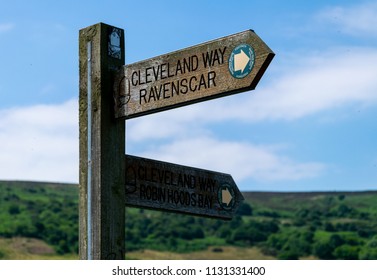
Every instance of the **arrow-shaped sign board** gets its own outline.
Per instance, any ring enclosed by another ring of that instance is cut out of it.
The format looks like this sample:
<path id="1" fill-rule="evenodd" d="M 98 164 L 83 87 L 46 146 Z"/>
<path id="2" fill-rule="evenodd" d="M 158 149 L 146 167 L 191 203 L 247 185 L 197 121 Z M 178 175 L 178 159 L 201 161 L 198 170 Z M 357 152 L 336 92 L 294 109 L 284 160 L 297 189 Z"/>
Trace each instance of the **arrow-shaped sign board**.
<path id="1" fill-rule="evenodd" d="M 224 219 L 231 219 L 240 204 L 244 198 L 235 183 L 231 175 L 190 167 L 138 157 L 126 155 L 125 159 L 126 167 L 126 205 L 130 206 L 182 213 Z"/>
<path id="2" fill-rule="evenodd" d="M 275 55 L 266 44 L 251 30 L 243 32 L 153 58 L 124 66 L 117 75 L 114 83 L 115 117 L 127 119 L 207 100 L 254 89 Z"/>

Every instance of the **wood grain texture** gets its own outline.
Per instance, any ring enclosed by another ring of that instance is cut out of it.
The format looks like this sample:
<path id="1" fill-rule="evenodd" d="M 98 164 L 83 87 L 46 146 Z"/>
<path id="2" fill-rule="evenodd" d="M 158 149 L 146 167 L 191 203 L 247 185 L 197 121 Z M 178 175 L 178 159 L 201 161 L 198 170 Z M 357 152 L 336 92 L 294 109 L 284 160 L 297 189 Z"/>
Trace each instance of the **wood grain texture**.
<path id="1" fill-rule="evenodd" d="M 124 63 L 124 31 L 121 29 L 121 46 L 122 54 L 120 59 L 109 56 L 108 49 L 109 35 L 113 27 L 100 23 L 80 30 L 79 35 L 79 64 L 80 86 L 79 92 L 80 162 L 79 182 L 80 188 L 79 248 L 80 259 L 88 259 L 88 215 L 91 215 L 92 238 L 92 253 L 93 259 L 123 259 L 125 243 L 125 211 L 124 202 L 125 196 L 124 181 L 125 126 L 124 121 L 118 121 L 114 119 L 113 88 L 114 74 Z M 88 69 L 87 48 L 88 42 L 91 42 L 91 114 L 92 118 L 91 129 L 91 135 L 88 135 Z M 91 182 L 88 182 L 88 152 L 89 148 L 92 154 L 91 173 L 92 173 Z M 88 212 L 88 183 L 92 188 L 91 208 Z M 91 147 L 88 147 L 88 137 L 91 137 Z"/>

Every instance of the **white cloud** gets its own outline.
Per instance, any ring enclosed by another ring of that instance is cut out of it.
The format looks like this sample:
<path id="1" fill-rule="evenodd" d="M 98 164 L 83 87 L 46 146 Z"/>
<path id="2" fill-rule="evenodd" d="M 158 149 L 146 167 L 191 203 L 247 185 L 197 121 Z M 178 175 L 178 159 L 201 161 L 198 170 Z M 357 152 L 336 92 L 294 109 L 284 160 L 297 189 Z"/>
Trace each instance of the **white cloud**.
<path id="1" fill-rule="evenodd" d="M 293 120 L 336 108 L 351 105 L 367 105 L 374 106 L 377 102 L 377 80 L 374 75 L 377 71 L 377 49 L 364 49 L 350 48 L 318 53 L 304 58 L 289 69 L 285 68 L 284 73 L 265 87 L 260 89 L 252 95 L 245 96 L 244 101 L 238 105 L 230 103 L 226 105 L 227 112 L 234 118 L 246 121 L 281 120 Z M 226 109 L 222 108 L 219 113 Z"/>
<path id="2" fill-rule="evenodd" d="M 313 162 L 303 163 L 299 163 L 279 154 L 279 150 L 275 147 L 260 146 L 249 143 L 245 143 L 233 141 L 222 141 L 212 138 L 199 136 L 195 138 L 182 139 L 178 139 L 160 146 L 157 149 L 146 151 L 143 156 L 180 164 L 198 167 L 225 173 L 231 174 L 237 182 L 250 178 L 261 181 L 292 180 L 296 180 L 318 176 L 325 168 L 324 164 Z"/>
<path id="3" fill-rule="evenodd" d="M 12 23 L 0 23 L 0 34 L 3 33 L 11 31 L 13 28 L 14 30 L 15 25 Z"/>
<path id="4" fill-rule="evenodd" d="M 349 49 L 339 49 L 327 52 L 321 52 L 303 59 L 300 63 L 290 69 L 285 69 L 285 73 L 246 100 L 241 107 L 230 109 L 234 114 L 237 117 L 251 121 L 259 121 L 269 119 L 277 120 L 279 119 L 288 120 L 300 118 L 326 110 L 352 104 L 376 104 L 377 100 L 377 81 L 374 74 L 377 73 L 377 49 L 363 49 L 351 48 Z"/>
<path id="5" fill-rule="evenodd" d="M 339 28 L 344 32 L 348 34 L 359 36 L 364 36 L 377 35 L 377 2 L 370 2 L 346 7 L 338 6 L 329 8 L 321 12 L 318 16 L 318 20 L 332 23 Z"/>
<path id="6" fill-rule="evenodd" d="M 66 182 L 78 182 L 78 106 L 76 100 L 71 100 L 59 105 L 40 105 L 28 107 L 22 107 L 5 110 L 0 111 L 0 178 L 11 180 L 36 180 Z"/>
<path id="7" fill-rule="evenodd" d="M 185 107 L 175 110 L 135 119 L 127 124 L 127 151 L 133 154 L 134 150 L 142 151 L 137 155 L 164 161 L 222 172 L 231 174 L 237 183 L 250 179 L 262 182 L 281 181 L 293 181 L 308 178 L 316 177 L 326 171 L 327 165 L 317 162 L 298 162 L 285 155 L 284 145 L 277 143 L 273 146 L 258 145 L 248 142 L 241 142 L 237 139 L 230 140 L 218 139 L 213 133 L 210 126 L 211 120 L 217 122 L 221 117 L 214 119 L 213 108 L 209 111 L 212 113 L 208 115 L 208 109 L 200 106 Z M 228 112 L 224 111 L 222 116 L 226 118 Z M 225 131 L 228 125 L 223 124 Z"/>

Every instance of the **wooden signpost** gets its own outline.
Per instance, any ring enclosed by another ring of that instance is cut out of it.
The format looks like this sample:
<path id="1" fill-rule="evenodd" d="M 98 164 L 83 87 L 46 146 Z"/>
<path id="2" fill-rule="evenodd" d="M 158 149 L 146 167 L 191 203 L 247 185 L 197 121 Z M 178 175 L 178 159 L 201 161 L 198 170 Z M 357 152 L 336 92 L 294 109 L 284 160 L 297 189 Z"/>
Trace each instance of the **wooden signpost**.
<path id="1" fill-rule="evenodd" d="M 194 215 L 224 219 L 232 219 L 237 208 L 244 199 L 233 179 L 231 175 L 212 171 L 185 166 L 149 159 L 126 155 L 126 205 L 136 207 L 148 208 L 152 209 L 190 214 Z"/>
<path id="2" fill-rule="evenodd" d="M 203 101 L 254 89 L 274 56 L 274 53 L 251 29 L 243 32 L 212 41 L 174 52 L 125 66 L 118 75 L 114 84 L 115 101 L 115 117 L 127 119 Z"/>
<path id="3" fill-rule="evenodd" d="M 124 202 L 125 198 L 124 185 L 125 123 L 114 119 L 113 113 L 112 90 L 114 73 L 124 64 L 124 30 L 100 23 L 80 30 L 79 43 L 80 93 L 79 92 L 80 160 L 79 185 L 80 189 L 79 248 L 80 259 L 124 259 L 125 227 L 125 211 Z"/>
<path id="4" fill-rule="evenodd" d="M 131 118 L 254 89 L 274 56 L 274 54 L 262 40 L 251 30 L 243 32 L 147 60 L 124 66 L 124 30 L 100 23 L 80 30 L 79 41 L 79 66 L 80 82 L 79 105 L 80 139 L 80 160 L 79 183 L 80 188 L 79 247 L 80 259 L 123 259 L 125 255 L 125 205 L 231 220 L 243 197 L 231 176 L 227 174 L 137 157 L 125 154 L 125 119 Z"/>

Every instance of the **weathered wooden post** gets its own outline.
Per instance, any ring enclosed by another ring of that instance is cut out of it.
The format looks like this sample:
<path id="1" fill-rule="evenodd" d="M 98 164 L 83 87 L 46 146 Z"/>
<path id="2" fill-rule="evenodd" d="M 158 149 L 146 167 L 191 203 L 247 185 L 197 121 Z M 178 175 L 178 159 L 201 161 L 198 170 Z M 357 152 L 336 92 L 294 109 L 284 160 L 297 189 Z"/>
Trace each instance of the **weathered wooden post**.
<path id="1" fill-rule="evenodd" d="M 125 237 L 125 193 L 124 188 L 125 182 L 124 165 L 125 143 L 125 122 L 115 120 L 114 115 L 113 87 L 114 73 L 124 65 L 124 33 L 122 29 L 101 23 L 82 29 L 79 33 L 79 64 L 80 74 L 79 111 L 80 143 L 80 167 L 79 182 L 80 188 L 79 251 L 80 259 L 124 259 Z"/>

